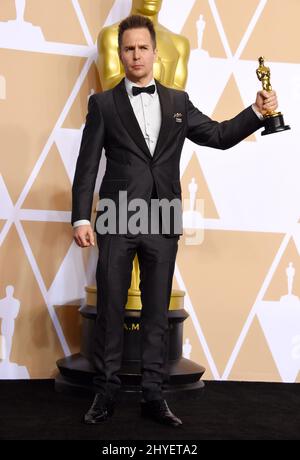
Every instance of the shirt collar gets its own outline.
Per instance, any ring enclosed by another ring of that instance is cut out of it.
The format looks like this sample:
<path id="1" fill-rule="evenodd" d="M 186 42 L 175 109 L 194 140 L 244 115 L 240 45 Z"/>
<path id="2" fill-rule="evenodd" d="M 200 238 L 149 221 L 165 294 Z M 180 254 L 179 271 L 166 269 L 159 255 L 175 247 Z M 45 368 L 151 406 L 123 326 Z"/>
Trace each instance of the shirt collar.
<path id="1" fill-rule="evenodd" d="M 133 97 L 132 92 L 132 87 L 135 86 L 141 86 L 131 81 L 126 77 L 125 78 L 125 86 L 127 93 L 129 97 Z M 149 86 L 154 84 L 156 88 L 156 86 L 154 78 L 152 78 L 152 80 L 145 86 Z M 149 95 L 153 97 L 156 94 L 154 93 Z"/>

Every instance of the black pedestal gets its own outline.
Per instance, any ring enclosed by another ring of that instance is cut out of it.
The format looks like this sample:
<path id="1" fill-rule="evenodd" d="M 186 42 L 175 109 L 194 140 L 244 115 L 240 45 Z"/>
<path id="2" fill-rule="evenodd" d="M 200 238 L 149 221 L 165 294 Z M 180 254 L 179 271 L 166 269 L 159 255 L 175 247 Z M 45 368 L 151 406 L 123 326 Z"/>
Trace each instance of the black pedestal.
<path id="1" fill-rule="evenodd" d="M 163 387 L 168 399 L 197 397 L 205 384 L 200 380 L 204 372 L 205 368 L 188 359 L 182 358 L 183 321 L 189 316 L 183 308 L 179 310 L 169 310 L 170 339 L 169 344 L 169 373 L 170 377 L 169 384 Z M 95 371 L 92 362 L 92 353 L 94 340 L 96 313 L 96 308 L 92 306 L 84 306 L 79 310 L 83 318 L 81 348 L 80 353 L 58 360 L 57 363 L 60 373 L 55 382 L 56 391 L 79 392 L 93 391 L 93 378 Z M 141 395 L 140 386 L 141 377 L 140 368 L 140 335 L 139 330 L 140 310 L 126 310 L 124 325 L 124 344 L 122 365 L 119 375 L 122 382 L 121 398 L 140 399 Z"/>
<path id="2" fill-rule="evenodd" d="M 262 136 L 280 132 L 291 129 L 289 125 L 285 125 L 284 122 L 283 116 L 281 112 L 279 112 L 275 115 L 266 116 L 264 119 L 265 130 L 261 133 Z"/>

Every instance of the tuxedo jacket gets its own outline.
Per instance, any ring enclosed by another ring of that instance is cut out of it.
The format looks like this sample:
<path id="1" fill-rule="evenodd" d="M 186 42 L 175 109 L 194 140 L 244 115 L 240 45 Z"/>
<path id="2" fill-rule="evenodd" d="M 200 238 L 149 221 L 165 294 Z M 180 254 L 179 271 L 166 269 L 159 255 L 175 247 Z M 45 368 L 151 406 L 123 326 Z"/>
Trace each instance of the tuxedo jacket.
<path id="1" fill-rule="evenodd" d="M 263 125 L 251 107 L 246 108 L 233 119 L 221 122 L 214 121 L 193 106 L 186 92 L 168 88 L 156 81 L 156 85 L 161 107 L 162 121 L 158 139 L 154 154 L 150 153 L 128 97 L 124 79 L 112 89 L 90 96 L 88 110 L 76 167 L 72 191 L 72 222 L 83 219 L 90 220 L 95 184 L 102 152 L 104 147 L 107 160 L 106 168 L 99 192 L 99 198 L 109 198 L 115 201 L 118 216 L 118 200 L 120 191 L 127 191 L 127 202 L 136 198 L 143 198 L 148 204 L 155 191 L 159 200 L 181 198 L 180 173 L 179 168 L 181 152 L 186 137 L 199 145 L 222 149 L 228 149 L 244 139 Z"/>

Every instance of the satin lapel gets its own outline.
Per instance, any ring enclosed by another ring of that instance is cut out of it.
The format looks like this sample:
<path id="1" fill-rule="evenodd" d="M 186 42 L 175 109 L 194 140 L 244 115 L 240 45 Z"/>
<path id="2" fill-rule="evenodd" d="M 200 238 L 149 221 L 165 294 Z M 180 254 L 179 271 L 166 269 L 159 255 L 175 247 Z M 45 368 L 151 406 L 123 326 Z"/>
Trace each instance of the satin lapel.
<path id="1" fill-rule="evenodd" d="M 161 110 L 162 116 L 162 121 L 158 139 L 153 157 L 154 160 L 159 156 L 162 150 L 164 144 L 167 140 L 172 128 L 173 114 L 174 113 L 172 101 L 168 88 L 162 86 L 156 79 L 156 85 L 160 101 Z"/>
<path id="2" fill-rule="evenodd" d="M 152 157 L 144 138 L 144 137 L 134 113 L 133 109 L 130 103 L 128 95 L 126 91 L 124 79 L 113 89 L 113 95 L 117 110 L 120 116 L 122 123 L 124 127 L 131 137 L 137 146 L 145 153 L 147 157 L 152 159 Z M 144 155 L 141 156 L 144 158 Z"/>

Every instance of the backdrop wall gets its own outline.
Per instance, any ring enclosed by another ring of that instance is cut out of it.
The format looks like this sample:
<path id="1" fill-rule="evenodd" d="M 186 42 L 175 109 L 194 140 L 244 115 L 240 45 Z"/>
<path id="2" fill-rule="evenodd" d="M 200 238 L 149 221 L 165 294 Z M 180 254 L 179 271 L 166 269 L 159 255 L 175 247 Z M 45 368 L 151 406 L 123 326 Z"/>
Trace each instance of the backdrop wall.
<path id="1" fill-rule="evenodd" d="M 187 36 L 191 44 L 187 90 L 193 103 L 205 113 L 218 120 L 229 118 L 252 103 L 261 86 L 255 75 L 258 56 L 264 55 L 271 70 L 271 81 L 278 94 L 280 108 L 293 131 L 262 137 L 257 133 L 230 150 L 224 152 L 196 146 L 187 140 L 182 156 L 181 169 L 183 194 L 186 199 L 185 225 L 189 226 L 189 208 L 192 181 L 196 186 L 196 198 L 202 203 L 195 216 L 201 235 L 201 244 L 188 244 L 187 235 L 181 238 L 173 286 L 186 291 L 185 307 L 190 315 L 184 330 L 184 354 L 207 368 L 205 379 L 259 380 L 292 382 L 300 380 L 300 186 L 299 115 L 300 95 L 299 0 L 164 0 L 159 21 L 169 29 Z M 101 28 L 125 17 L 130 12 L 131 0 L 0 0 L 0 243 L 0 378 L 49 378 L 56 372 L 55 360 L 79 350 L 80 322 L 77 310 L 86 285 L 94 282 L 96 250 L 80 250 L 72 241 L 70 218 L 71 198 L 70 193 L 89 95 L 101 90 L 95 64 L 96 52 L 95 41 Z M 99 184 L 105 163 L 104 158 L 98 180 Z"/>

